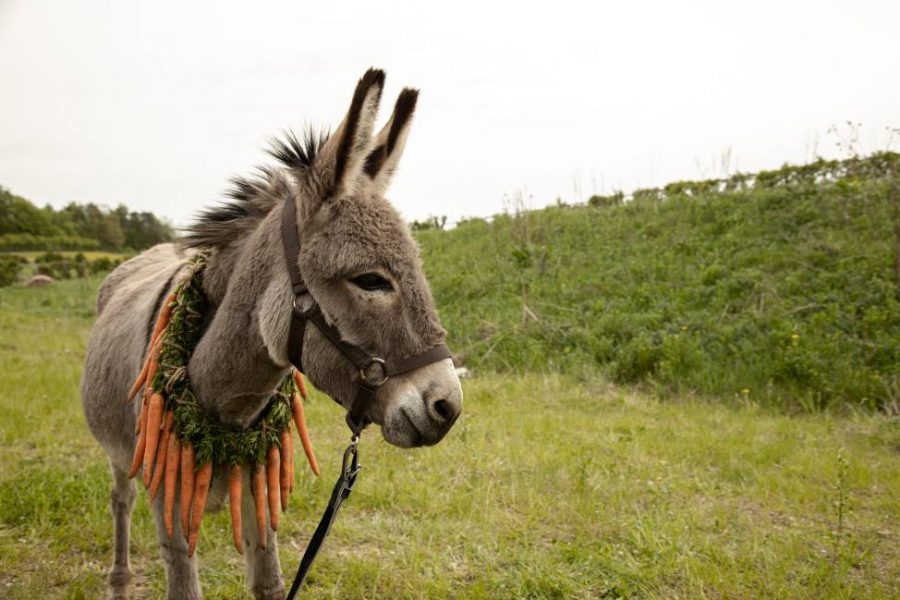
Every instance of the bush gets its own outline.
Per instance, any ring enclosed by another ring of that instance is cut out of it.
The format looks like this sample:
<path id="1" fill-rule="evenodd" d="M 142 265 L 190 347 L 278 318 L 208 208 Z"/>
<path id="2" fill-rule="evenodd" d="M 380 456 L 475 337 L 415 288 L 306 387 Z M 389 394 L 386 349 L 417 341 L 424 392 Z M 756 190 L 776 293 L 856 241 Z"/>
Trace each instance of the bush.
<path id="1" fill-rule="evenodd" d="M 40 236 L 22 233 L 8 233 L 0 235 L 0 251 L 24 251 L 47 250 L 92 250 L 100 248 L 100 243 L 96 240 L 75 236 L 60 235 L 54 236 Z"/>
<path id="2" fill-rule="evenodd" d="M 502 215 L 445 231 L 429 229 L 417 231 L 424 263 L 451 345 L 474 370 L 603 372 L 621 383 L 652 383 L 656 389 L 688 390 L 731 398 L 744 395 L 785 406 L 815 408 L 845 404 L 875 408 L 887 406 L 900 391 L 900 285 L 894 275 L 894 239 L 890 176 L 900 165 L 900 154 L 879 154 L 864 160 L 828 161 L 706 182 L 681 182 L 635 193 L 621 204 L 598 197 L 587 206 L 551 207 L 542 210 Z"/>
<path id="3" fill-rule="evenodd" d="M 0 288 L 14 284 L 18 279 L 19 273 L 23 265 L 27 263 L 27 259 L 17 255 L 2 255 L 0 258 Z"/>

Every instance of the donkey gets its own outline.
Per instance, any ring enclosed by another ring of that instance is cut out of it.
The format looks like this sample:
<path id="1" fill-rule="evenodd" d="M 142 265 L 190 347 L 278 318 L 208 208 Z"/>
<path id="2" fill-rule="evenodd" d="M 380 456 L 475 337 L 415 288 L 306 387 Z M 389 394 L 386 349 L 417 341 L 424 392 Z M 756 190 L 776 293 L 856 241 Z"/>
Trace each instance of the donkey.
<path id="1" fill-rule="evenodd" d="M 211 308 L 204 317 L 204 332 L 187 368 L 191 386 L 201 404 L 223 422 L 247 427 L 258 419 L 269 397 L 291 368 L 288 345 L 292 303 L 306 308 L 317 302 L 326 322 L 338 331 L 342 340 L 388 361 L 401 360 L 443 343 L 444 335 L 421 265 L 418 250 L 405 222 L 383 197 L 403 152 L 419 93 L 409 87 L 401 92 L 390 119 L 377 135 L 372 134 L 385 77 L 383 71 L 370 69 L 359 81 L 344 120 L 331 135 L 287 136 L 273 142 L 270 152 L 280 163 L 276 168 L 265 167 L 252 177 L 235 179 L 226 203 L 201 214 L 179 243 L 158 245 L 119 266 L 101 283 L 97 303 L 98 318 L 90 336 L 81 388 L 83 408 L 90 430 L 108 454 L 112 477 L 111 510 L 114 522 L 114 561 L 109 577 L 112 598 L 125 598 L 130 572 L 128 548 L 130 519 L 136 495 L 135 485 L 127 476 L 134 447 L 138 404 L 122 402 L 145 357 L 152 325 L 165 296 L 173 289 L 185 269 L 186 259 L 200 249 L 210 253 L 202 286 Z M 383 437 L 395 446 L 408 447 L 436 444 L 449 431 L 462 409 L 462 390 L 451 359 L 446 358 L 386 380 L 365 408 L 364 419 L 380 426 Z M 303 370 L 311 382 L 349 410 L 354 400 L 359 371 L 316 326 L 307 326 L 302 334 Z M 248 584 L 256 599 L 283 598 L 285 593 L 274 532 L 268 523 L 266 548 L 260 545 L 246 469 L 241 513 Z M 168 598 L 202 598 L 195 556 L 191 558 L 177 519 L 171 540 L 165 533 L 161 494 L 153 505 L 161 555 L 166 563 Z M 296 262 L 308 290 L 298 298 L 293 294 L 283 251 L 279 214 L 287 199 L 296 205 L 296 230 L 302 242 Z M 208 505 L 222 507 L 226 493 L 226 474 L 215 472 Z"/>

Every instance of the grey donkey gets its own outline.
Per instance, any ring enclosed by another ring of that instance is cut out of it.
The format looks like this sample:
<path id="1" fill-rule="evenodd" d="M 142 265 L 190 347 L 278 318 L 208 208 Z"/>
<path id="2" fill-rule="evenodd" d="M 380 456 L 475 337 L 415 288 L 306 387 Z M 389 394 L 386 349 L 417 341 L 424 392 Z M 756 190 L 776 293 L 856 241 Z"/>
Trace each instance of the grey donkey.
<path id="1" fill-rule="evenodd" d="M 404 149 L 418 95 L 417 90 L 403 89 L 387 124 L 373 136 L 385 73 L 370 69 L 359 82 L 345 118 L 332 135 L 307 135 L 301 140 L 290 134 L 273 144 L 271 153 L 279 162 L 277 168 L 262 168 L 252 177 L 235 179 L 227 202 L 202 214 L 179 243 L 158 245 L 117 267 L 100 286 L 97 304 L 98 317 L 91 334 L 81 388 L 84 412 L 91 431 L 108 454 L 113 481 L 111 503 L 114 526 L 114 560 L 109 579 L 112 598 L 124 598 L 131 573 L 128 554 L 130 518 L 137 490 L 127 476 L 134 447 L 138 404 L 123 401 L 144 360 L 152 325 L 163 299 L 176 285 L 187 258 L 202 248 L 210 253 L 203 286 L 212 308 L 205 317 L 205 331 L 188 365 L 192 388 L 202 404 L 224 422 L 248 426 L 258 418 L 274 388 L 290 369 L 286 345 L 293 298 L 281 243 L 279 209 L 290 195 L 296 201 L 302 246 L 298 261 L 304 280 L 328 321 L 337 327 L 343 339 L 391 361 L 415 354 L 443 341 L 444 335 L 414 242 L 404 221 L 383 197 Z M 378 391 L 364 417 L 381 427 L 382 436 L 393 445 L 408 447 L 436 444 L 448 432 L 462 409 L 462 390 L 450 358 L 388 380 Z M 355 396 L 357 374 L 350 362 L 314 326 L 307 326 L 303 340 L 305 373 L 312 383 L 349 409 Z M 268 545 L 260 547 L 248 481 L 245 474 L 242 524 L 248 584 L 256 599 L 285 597 L 275 532 L 267 527 Z M 172 540 L 164 532 L 161 493 L 153 505 L 160 550 L 166 566 L 169 598 L 202 598 L 195 556 L 191 558 L 177 519 Z M 215 472 L 208 506 L 219 507 L 225 502 L 227 476 Z M 299 302 L 313 303 L 308 295 Z"/>

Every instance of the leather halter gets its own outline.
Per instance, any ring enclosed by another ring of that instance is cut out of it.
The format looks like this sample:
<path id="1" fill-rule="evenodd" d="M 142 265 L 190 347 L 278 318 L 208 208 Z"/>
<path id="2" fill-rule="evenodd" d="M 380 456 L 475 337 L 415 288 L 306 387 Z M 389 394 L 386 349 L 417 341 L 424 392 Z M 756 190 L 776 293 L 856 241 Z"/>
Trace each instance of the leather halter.
<path id="1" fill-rule="evenodd" d="M 295 201 L 293 195 L 288 195 L 284 203 L 281 218 L 281 234 L 286 262 L 292 288 L 293 298 L 292 315 L 288 340 L 288 356 L 291 363 L 302 373 L 303 341 L 307 322 L 313 323 L 326 338 L 358 369 L 357 394 L 347 413 L 347 424 L 356 436 L 368 423 L 364 417 L 366 409 L 378 390 L 390 377 L 410 372 L 433 363 L 452 357 L 449 349 L 443 342 L 420 353 L 393 362 L 370 354 L 361 347 L 344 341 L 337 328 L 326 321 L 319 305 L 304 282 L 300 271 L 298 262 L 300 247 Z M 299 299 L 308 293 L 314 302 L 308 309 L 301 309 Z"/>

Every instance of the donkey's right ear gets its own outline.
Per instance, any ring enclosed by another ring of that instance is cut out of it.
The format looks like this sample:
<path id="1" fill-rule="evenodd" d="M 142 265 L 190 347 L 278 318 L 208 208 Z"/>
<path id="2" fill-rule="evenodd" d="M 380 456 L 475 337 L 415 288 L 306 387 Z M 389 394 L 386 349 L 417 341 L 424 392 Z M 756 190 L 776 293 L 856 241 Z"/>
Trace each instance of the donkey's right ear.
<path id="1" fill-rule="evenodd" d="M 372 133 L 385 80 L 384 72 L 377 69 L 369 69 L 359 81 L 346 116 L 338 128 L 328 139 L 315 161 L 315 168 L 319 181 L 323 182 L 322 200 L 353 194 L 366 158 L 372 146 Z"/>

